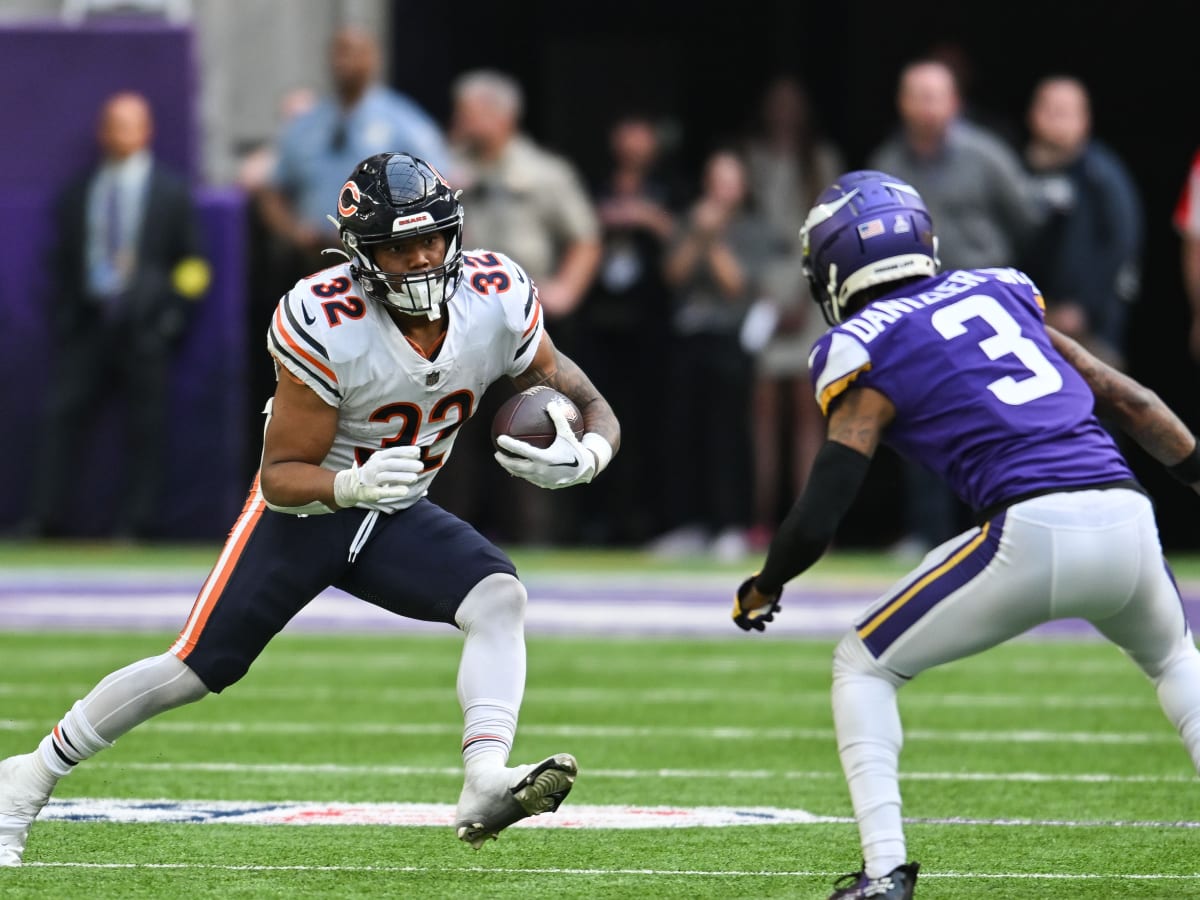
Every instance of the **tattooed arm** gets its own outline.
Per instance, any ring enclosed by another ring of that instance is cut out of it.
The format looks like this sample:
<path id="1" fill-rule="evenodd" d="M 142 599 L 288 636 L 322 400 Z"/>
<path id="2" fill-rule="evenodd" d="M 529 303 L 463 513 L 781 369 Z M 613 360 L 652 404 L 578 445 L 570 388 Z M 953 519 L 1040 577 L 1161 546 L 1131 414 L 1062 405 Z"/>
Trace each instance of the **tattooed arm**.
<path id="1" fill-rule="evenodd" d="M 870 459 L 882 441 L 883 433 L 894 417 L 896 408 L 885 395 L 871 388 L 851 388 L 837 401 L 830 415 L 827 432 L 827 439 L 845 445 Z"/>
<path id="2" fill-rule="evenodd" d="M 498 464 L 511 474 L 545 489 L 557 489 L 590 482 L 609 464 L 619 446 L 620 428 L 612 409 L 576 363 L 558 351 L 547 334 L 543 332 L 533 359 L 527 369 L 513 379 L 519 391 L 543 384 L 557 390 L 572 400 L 582 413 L 585 433 L 577 438 L 567 420 L 562 400 L 547 405 L 546 410 L 555 426 L 556 436 L 548 447 L 540 448 L 506 435 L 497 436 L 495 458 Z"/>
<path id="3" fill-rule="evenodd" d="M 785 582 L 806 570 L 823 555 L 864 481 L 872 458 L 895 414 L 895 408 L 887 397 L 874 389 L 852 387 L 837 400 L 829 419 L 826 442 L 816 457 L 804 492 L 785 519 L 772 542 L 765 562 L 740 608 L 751 609 L 768 604 L 780 593 Z"/>
<path id="4" fill-rule="evenodd" d="M 513 379 L 518 391 L 544 384 L 559 391 L 572 399 L 583 414 L 586 431 L 598 434 L 608 441 L 615 455 L 620 443 L 620 425 L 611 407 L 577 364 L 556 348 L 548 334 L 544 332 L 539 347 L 531 364 L 524 372 Z"/>
<path id="5" fill-rule="evenodd" d="M 1197 441 L 1188 428 L 1155 392 L 1096 358 L 1075 341 L 1048 326 L 1047 331 L 1054 347 L 1080 374 L 1094 394 L 1098 411 L 1113 420 L 1151 456 L 1169 469 L 1181 480 L 1194 486 L 1200 493 L 1200 473 L 1194 478 L 1188 477 L 1196 471 L 1195 466 L 1188 468 L 1188 461 L 1197 454 Z"/>

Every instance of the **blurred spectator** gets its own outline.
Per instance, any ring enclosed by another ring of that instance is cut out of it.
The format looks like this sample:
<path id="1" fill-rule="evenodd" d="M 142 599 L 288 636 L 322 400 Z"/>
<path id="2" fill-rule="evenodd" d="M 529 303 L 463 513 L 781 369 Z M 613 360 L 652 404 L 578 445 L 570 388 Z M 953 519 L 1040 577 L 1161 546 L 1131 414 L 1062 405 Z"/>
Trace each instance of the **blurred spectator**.
<path id="1" fill-rule="evenodd" d="M 1173 222 L 1181 237 L 1181 260 L 1183 280 L 1191 311 L 1189 338 L 1189 349 L 1193 359 L 1200 363 L 1200 150 L 1198 150 L 1192 160 L 1187 177 L 1174 211 Z"/>
<path id="2" fill-rule="evenodd" d="M 468 248 L 485 245 L 518 259 L 537 283 L 542 307 L 549 318 L 560 318 L 574 311 L 591 285 L 600 257 L 599 229 L 592 204 L 573 164 L 541 147 L 520 131 L 524 100 L 520 85 L 508 75 L 496 71 L 476 70 L 462 74 L 454 83 L 451 137 L 454 156 L 452 181 L 464 190 L 464 201 L 472 211 L 465 224 L 464 241 Z"/>
<path id="3" fill-rule="evenodd" d="M 1019 157 L 998 137 L 961 117 L 958 93 L 951 70 L 940 62 L 924 60 L 908 64 L 901 74 L 897 102 L 902 128 L 871 153 L 870 167 L 893 174 L 913 184 L 925 199 L 940 235 L 939 255 L 943 269 L 1014 264 L 1023 245 L 1030 240 L 1045 217 L 1034 183 L 1025 175 Z"/>
<path id="4" fill-rule="evenodd" d="M 1032 181 L 1024 171 L 1019 157 L 1001 138 L 962 117 L 959 94 L 952 70 L 943 63 L 925 58 L 905 65 L 899 78 L 897 105 L 901 127 L 869 156 L 868 167 L 893 174 L 913 185 L 924 198 L 939 236 L 938 253 L 943 270 L 1013 265 L 1045 217 Z M 916 463 L 904 463 L 905 534 L 891 550 L 900 557 L 918 556 L 957 533 L 966 511 L 940 479 Z"/>
<path id="5" fill-rule="evenodd" d="M 323 249 L 337 246 L 336 234 L 327 217 L 335 212 L 336 199 L 348 173 L 362 159 L 380 151 L 406 151 L 442 168 L 448 162 L 443 136 L 437 123 L 411 99 L 379 82 L 380 49 L 374 34 L 357 26 L 344 26 L 335 33 L 331 43 L 329 62 L 334 94 L 319 100 L 311 109 L 294 118 L 280 135 L 274 169 L 259 195 L 260 215 L 283 246 L 284 262 L 279 278 L 287 288 L 296 280 L 331 263 L 330 258 L 320 256 Z"/>
<path id="6" fill-rule="evenodd" d="M 752 418 L 755 505 L 750 540 L 755 549 L 764 549 L 785 510 L 779 505 L 802 493 L 811 464 L 824 439 L 824 424 L 809 380 L 808 354 L 826 326 L 803 275 L 799 231 L 818 194 L 844 170 L 842 153 L 820 132 L 806 86 L 794 76 L 782 76 L 772 81 L 763 95 L 757 128 L 745 145 L 750 190 L 756 207 L 772 230 L 781 255 L 763 274 L 763 286 L 770 309 L 767 321 L 773 323 L 764 345 L 757 349 Z"/>
<path id="7" fill-rule="evenodd" d="M 576 310 L 591 285 L 600 257 L 599 225 L 588 193 L 571 163 L 541 147 L 520 130 L 524 100 L 520 85 L 506 73 L 475 69 L 459 75 L 452 87 L 453 109 L 451 131 L 453 158 L 448 175 L 453 186 L 463 189 L 463 202 L 469 211 L 464 222 L 464 248 L 486 247 L 518 259 L 537 286 L 546 321 L 554 323 L 555 342 L 570 355 L 575 350 L 568 315 Z M 495 464 L 488 425 L 498 406 L 511 394 L 511 386 L 498 385 L 486 395 L 478 413 L 464 429 L 456 449 L 458 477 L 437 485 L 439 502 L 457 514 L 500 531 L 502 537 L 524 543 L 545 544 L 561 542 L 569 527 L 563 520 L 567 501 L 507 475 Z"/>
<path id="8" fill-rule="evenodd" d="M 624 453 L 608 470 L 606 489 L 581 497 L 580 538 L 585 543 L 642 543 L 658 532 L 663 507 L 660 450 L 665 434 L 660 408 L 646 400 L 642 379 L 630 375 L 629 360 L 650 359 L 661 353 L 668 339 L 670 295 L 662 274 L 664 249 L 674 233 L 679 194 L 675 180 L 663 162 L 660 137 L 656 124 L 646 116 L 631 114 L 616 120 L 608 135 L 613 167 L 593 192 L 602 229 L 603 255 L 597 278 L 580 310 L 579 349 L 581 364 L 626 423 Z"/>
<path id="9" fill-rule="evenodd" d="M 976 95 L 976 69 L 973 56 L 962 41 L 955 39 L 943 39 L 933 45 L 926 56 L 930 59 L 944 64 L 952 71 L 959 98 L 960 116 L 999 137 L 1015 152 L 1019 151 L 1022 136 L 1018 121 L 980 104 Z"/>
<path id="10" fill-rule="evenodd" d="M 152 158 L 153 121 L 150 106 L 142 95 L 125 92 L 110 96 L 100 112 L 97 137 L 102 156 L 100 164 L 71 184 L 60 197 L 57 213 L 57 243 L 48 267 L 57 279 L 53 320 L 57 352 L 29 516 L 18 528 L 25 537 L 57 536 L 68 532 L 80 449 L 88 446 L 86 431 L 114 395 L 124 400 L 127 470 L 120 488 L 113 533 L 124 540 L 153 537 L 165 466 L 170 366 L 176 349 L 209 282 L 209 267 L 200 254 L 200 226 L 187 181 Z"/>
<path id="11" fill-rule="evenodd" d="M 746 169 L 739 155 L 722 149 L 709 157 L 704 170 L 702 195 L 689 212 L 668 253 L 665 266 L 666 279 L 675 291 L 672 362 L 668 387 L 657 407 L 667 419 L 667 458 L 672 462 L 663 470 L 674 527 L 651 543 L 651 551 L 666 557 L 707 551 L 725 562 L 739 559 L 746 553 L 750 511 L 744 502 L 751 482 L 750 407 L 753 360 L 742 345 L 740 334 L 749 305 L 759 296 L 761 273 L 776 260 L 777 248 L 770 225 L 750 211 Z"/>
<path id="12" fill-rule="evenodd" d="M 276 372 L 272 356 L 260 351 L 259 338 L 266 333 L 281 296 L 294 286 L 298 273 L 294 249 L 275 238 L 263 216 L 262 193 L 269 188 L 277 163 L 279 147 L 278 141 L 271 139 L 250 150 L 242 159 L 238 169 L 238 184 L 249 197 L 247 221 L 247 256 L 256 263 L 246 268 L 246 297 L 247 331 L 254 343 L 246 364 L 248 402 L 246 406 L 248 434 L 257 434 L 263 428 L 263 408 L 267 399 L 273 395 L 276 385 Z M 318 101 L 318 94 L 309 87 L 298 87 L 286 92 L 280 99 L 278 129 L 284 130 L 295 120 L 313 109 Z M 244 465 L 247 481 L 251 480 L 261 461 L 261 445 L 254 441 L 246 441 Z"/>
<path id="13" fill-rule="evenodd" d="M 263 189 L 269 187 L 278 162 L 279 146 L 273 139 L 261 143 L 242 156 L 237 170 L 237 184 L 250 195 L 255 196 Z M 319 95 L 313 88 L 303 86 L 294 88 L 284 93 L 279 104 L 279 129 L 284 129 L 295 119 L 311 111 L 319 102 Z"/>
<path id="14" fill-rule="evenodd" d="M 1126 325 L 1129 310 L 1139 291 L 1144 223 L 1141 201 L 1136 185 L 1123 163 L 1110 149 L 1092 136 L 1090 99 L 1084 84 L 1072 77 L 1054 76 L 1043 79 L 1035 88 L 1027 117 L 1030 135 L 1024 157 L 1052 211 L 1037 239 L 1031 243 L 1023 268 L 1040 287 L 1047 305 L 1047 323 L 1083 344 L 1089 351 L 1117 368 L 1124 368 Z"/>

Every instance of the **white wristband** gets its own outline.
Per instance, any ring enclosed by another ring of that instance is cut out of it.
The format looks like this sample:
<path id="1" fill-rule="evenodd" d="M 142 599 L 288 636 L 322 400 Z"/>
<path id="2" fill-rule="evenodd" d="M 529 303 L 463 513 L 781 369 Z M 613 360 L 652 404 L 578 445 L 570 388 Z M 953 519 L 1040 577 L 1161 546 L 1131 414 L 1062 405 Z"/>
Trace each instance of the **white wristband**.
<path id="1" fill-rule="evenodd" d="M 605 469 L 611 460 L 614 454 L 612 446 L 602 435 L 592 432 L 587 432 L 581 440 L 582 445 L 594 454 L 596 458 L 596 467 L 593 477 Z"/>
<path id="2" fill-rule="evenodd" d="M 333 489 L 334 499 L 337 506 L 344 509 L 355 506 L 358 499 L 359 477 L 356 465 L 351 468 L 339 471 L 335 475 Z"/>

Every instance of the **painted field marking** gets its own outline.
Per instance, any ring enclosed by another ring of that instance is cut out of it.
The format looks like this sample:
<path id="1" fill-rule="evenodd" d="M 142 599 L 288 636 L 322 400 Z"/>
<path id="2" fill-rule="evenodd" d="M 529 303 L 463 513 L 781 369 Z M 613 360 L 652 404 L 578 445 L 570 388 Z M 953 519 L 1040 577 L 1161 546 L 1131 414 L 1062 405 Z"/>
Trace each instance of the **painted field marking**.
<path id="1" fill-rule="evenodd" d="M 826 675 L 831 671 L 831 657 L 806 655 L 802 649 L 795 656 L 707 657 L 700 672 L 694 660 L 664 658 L 629 645 L 634 642 L 622 641 L 607 648 L 603 661 L 578 657 L 568 664 L 573 674 L 611 675 L 615 673 L 642 674 L 648 683 L 659 673 L 683 675 L 692 680 L 702 677 L 758 673 L 776 675 L 783 673 Z M 419 669 L 424 675 L 443 670 L 452 679 L 458 665 L 461 640 L 458 636 L 421 634 L 422 652 L 416 652 L 410 640 L 395 652 L 330 651 L 286 648 L 270 649 L 256 665 L 255 672 L 276 669 L 284 665 L 305 669 L 333 668 L 358 672 L 403 672 Z M 962 677 L 986 677 L 999 673 L 1006 675 L 1049 675 L 1060 681 L 1084 680 L 1091 689 L 1097 676 L 1108 676 L 1136 682 L 1137 669 L 1114 649 L 1111 661 L 1054 659 L 1053 645 L 1038 641 L 1015 642 L 1026 648 L 1035 647 L 1047 658 L 1012 658 L 1004 653 L 987 653 L 951 664 Z M 134 661 L 110 650 L 81 648 L 59 649 L 32 648 L 27 652 L 11 647 L 5 659 L 12 665 L 21 665 L 48 672 L 115 667 Z M 833 642 L 804 638 L 803 645 L 827 644 L 832 654 Z M 797 641 L 791 636 L 769 641 L 776 647 Z M 529 635 L 534 654 L 539 636 Z M 417 636 L 396 634 L 399 639 Z"/>
<path id="2" fill-rule="evenodd" d="M 759 871 L 747 870 L 713 870 L 538 868 L 460 866 L 250 865 L 232 865 L 189 863 L 113 863 L 36 861 L 24 863 L 26 868 L 61 868 L 135 870 L 185 870 L 247 872 L 336 872 L 370 874 L 426 874 L 449 875 L 460 873 L 507 875 L 610 876 L 732 878 L 760 877 L 767 878 L 783 878 L 835 877 L 844 873 L 830 870 Z M 1009 880 L 1124 881 L 1185 881 L 1200 880 L 1200 874 L 1144 873 L 1023 873 L 921 872 L 921 879 L 974 880 Z"/>
<path id="3" fill-rule="evenodd" d="M 549 726 L 529 725 L 521 728 L 521 734 L 541 737 L 588 738 L 607 740 L 626 740 L 634 738 L 680 738 L 706 740 L 756 741 L 767 740 L 832 740 L 835 736 L 832 728 L 759 728 L 736 726 L 693 727 L 655 726 L 598 726 L 576 725 Z M 387 735 L 446 735 L 461 733 L 462 725 L 454 723 L 414 723 L 255 721 L 188 722 L 152 720 L 141 726 L 142 730 L 175 733 Z M 1180 738 L 1164 726 L 1163 732 L 1112 732 L 1028 730 L 996 731 L 913 729 L 905 732 L 905 740 L 949 743 L 1086 744 L 1126 745 L 1173 744 Z M 0 731 L 35 731 L 45 728 L 45 723 L 28 720 L 0 719 Z"/>
<path id="4" fill-rule="evenodd" d="M 658 676 L 680 676 L 690 683 L 724 679 L 724 675 L 779 675 L 783 673 L 827 677 L 832 670 L 832 642 L 829 658 L 799 649 L 794 657 L 769 654 L 750 656 L 720 656 L 720 647 L 704 659 L 703 668 L 698 670 L 696 660 L 666 658 L 623 644 L 606 648 L 603 660 L 576 657 L 563 665 L 574 675 L 608 678 L 615 674 L 640 676 L 642 686 L 652 685 Z M 1005 658 L 1003 654 L 984 654 L 949 664 L 937 672 L 946 673 L 952 665 L 958 676 L 988 682 L 996 676 L 1051 676 L 1061 685 L 1078 685 L 1089 693 L 1098 686 L 1098 677 L 1128 683 L 1133 690 L 1147 690 L 1136 667 L 1119 654 L 1108 660 L 1076 660 L 1052 658 L 1053 648 L 1038 645 L 1043 658 Z M 443 668 L 448 674 L 457 671 L 459 646 L 457 641 L 439 652 L 418 656 L 340 653 L 302 650 L 266 656 L 259 665 L 286 664 L 290 667 L 327 667 L 405 672 L 419 666 L 425 673 Z M 535 660 L 539 651 L 534 636 L 530 636 L 531 655 Z"/>
<path id="5" fill-rule="evenodd" d="M 800 705 L 829 706 L 829 690 L 789 690 L 785 696 L 746 693 L 738 689 L 678 688 L 589 688 L 536 687 L 525 689 L 525 701 L 545 704 L 594 705 L 639 703 L 680 704 L 729 703 L 791 707 Z M 1065 694 L 979 694 L 963 693 L 943 694 L 910 690 L 902 696 L 901 705 L 908 708 L 928 708 L 993 709 L 997 708 L 1038 709 L 1143 709 L 1158 713 L 1159 708 L 1151 689 L 1133 695 L 1097 694 L 1084 696 Z M 239 701 L 269 701 L 292 700 L 311 702 L 345 701 L 346 687 L 238 686 L 230 688 L 227 695 Z M 456 689 L 452 684 L 445 687 L 383 688 L 370 690 L 370 702 L 386 705 L 434 701 L 457 703 Z M 84 682 L 43 684 L 0 683 L 0 696 L 75 696 L 89 692 L 94 684 Z"/>
<path id="6" fill-rule="evenodd" d="M 113 763 L 97 761 L 88 763 L 88 767 L 113 770 L 250 774 L 316 774 L 364 777 L 462 777 L 461 767 L 279 763 L 263 764 L 217 762 L 129 762 Z M 1100 773 L 1053 773 L 1031 772 L 993 773 L 967 772 L 917 772 L 900 773 L 901 781 L 942 782 L 959 782 L 1119 784 L 1188 784 L 1200 782 L 1200 778 L 1191 774 L 1163 775 Z M 799 771 L 758 769 L 742 770 L 661 768 L 657 769 L 586 769 L 586 777 L 625 780 L 681 779 L 686 780 L 769 780 L 776 779 L 806 781 L 832 780 L 841 781 L 844 777 L 841 771 Z"/>
<path id="7" fill-rule="evenodd" d="M 80 798 L 51 800 L 43 810 L 40 819 L 78 822 L 273 825 L 378 825 L 402 827 L 451 827 L 455 817 L 454 804 L 410 803 L 275 802 Z M 533 816 L 517 822 L 513 828 L 630 829 L 772 825 L 855 824 L 853 817 L 818 815 L 805 810 L 768 807 L 694 807 L 615 805 L 574 805 L 553 815 Z M 915 825 L 1019 827 L 1200 829 L 1199 821 L 1086 820 L 1010 818 L 914 817 L 903 821 Z"/>
<path id="8" fill-rule="evenodd" d="M 404 827 L 451 827 L 455 820 L 454 804 L 416 803 L 277 802 L 184 800 L 83 799 L 53 799 L 43 810 L 39 819 L 98 822 L 272 825 L 382 825 Z M 515 824 L 520 828 L 631 829 L 785 824 L 844 823 L 852 820 L 836 817 L 819 816 L 805 810 L 768 807 L 693 807 L 618 805 L 570 805 L 554 815 L 532 816 Z"/>

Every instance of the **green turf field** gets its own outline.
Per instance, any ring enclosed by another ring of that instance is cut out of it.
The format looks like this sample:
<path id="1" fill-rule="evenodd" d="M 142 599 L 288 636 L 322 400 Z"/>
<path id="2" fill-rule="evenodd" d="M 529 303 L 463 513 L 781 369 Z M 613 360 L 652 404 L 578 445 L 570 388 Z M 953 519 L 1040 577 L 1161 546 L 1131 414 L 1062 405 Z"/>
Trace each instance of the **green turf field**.
<path id="1" fill-rule="evenodd" d="M 0 571 L 132 568 L 149 570 L 180 569 L 207 569 L 216 561 L 222 547 L 217 543 L 124 545 L 101 541 L 59 541 L 29 542 L 0 540 Z M 737 578 L 761 563 L 761 556 L 753 556 L 744 563 L 723 563 L 703 555 L 677 560 L 662 560 L 642 551 L 621 549 L 536 550 L 519 547 L 504 547 L 522 572 L 583 572 L 635 574 L 709 573 Z M 865 577 L 886 583 L 908 571 L 911 565 L 874 552 L 834 550 L 809 570 L 812 576 L 843 578 Z M 1179 579 L 1200 580 L 1200 553 L 1168 553 L 1169 563 Z"/>
<path id="2" fill-rule="evenodd" d="M 908 827 L 911 855 L 923 863 L 919 898 L 1200 897 L 1200 829 L 1172 825 L 1200 820 L 1200 785 L 1144 678 L 1115 650 L 1098 642 L 1025 642 L 928 673 L 903 690 L 901 700 L 908 738 L 902 761 L 907 816 L 931 819 L 1008 820 L 1006 824 L 913 824 Z M 23 869 L 0 870 L 0 897 L 346 897 L 493 898 L 824 897 L 834 876 L 859 866 L 856 830 L 847 823 L 639 830 L 513 828 L 477 853 L 456 841 L 448 827 L 108 824 L 44 821 L 34 828 Z M 560 817 L 573 805 L 778 807 L 843 818 L 851 813 L 834 748 L 827 692 L 831 643 L 735 637 L 726 641 L 530 638 L 529 687 L 513 761 L 531 760 L 564 749 L 578 756 L 582 774 Z M 454 802 L 458 795 L 458 714 L 453 685 L 460 642 L 451 637 L 321 637 L 283 635 L 242 682 L 224 694 L 151 721 L 63 781 L 55 798 L 164 798 L 180 800 Z M 0 638 L 0 755 L 28 750 L 97 677 L 131 659 L 161 651 L 173 635 L 2 634 Z"/>

